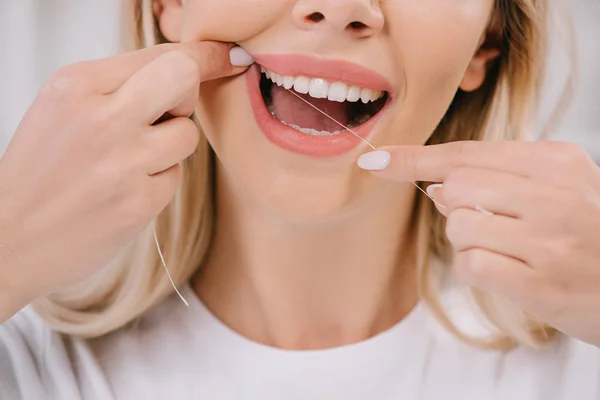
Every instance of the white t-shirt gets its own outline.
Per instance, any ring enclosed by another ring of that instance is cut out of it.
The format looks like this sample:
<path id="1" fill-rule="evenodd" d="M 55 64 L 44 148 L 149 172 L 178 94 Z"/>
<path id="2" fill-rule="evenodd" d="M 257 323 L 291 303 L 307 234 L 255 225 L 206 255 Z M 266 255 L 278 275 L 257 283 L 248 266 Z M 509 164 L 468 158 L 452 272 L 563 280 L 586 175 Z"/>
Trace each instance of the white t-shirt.
<path id="1" fill-rule="evenodd" d="M 460 399 L 465 400 L 600 400 L 600 349 L 563 337 L 554 349 L 543 351 L 520 348 L 507 353 L 482 350 L 465 345 L 444 331 L 423 306 L 417 306 L 408 317 L 389 330 L 361 343 L 320 351 L 284 351 L 252 342 L 231 330 L 211 314 L 188 287 L 183 293 L 191 304 L 187 309 L 175 295 L 130 326 L 100 339 L 89 341 L 66 338 L 51 332 L 30 309 L 25 309 L 0 327 L 0 398 L 10 400 L 145 399 L 276 400 L 372 400 L 434 400 Z M 452 317 L 467 321 L 471 312 L 454 307 Z"/>

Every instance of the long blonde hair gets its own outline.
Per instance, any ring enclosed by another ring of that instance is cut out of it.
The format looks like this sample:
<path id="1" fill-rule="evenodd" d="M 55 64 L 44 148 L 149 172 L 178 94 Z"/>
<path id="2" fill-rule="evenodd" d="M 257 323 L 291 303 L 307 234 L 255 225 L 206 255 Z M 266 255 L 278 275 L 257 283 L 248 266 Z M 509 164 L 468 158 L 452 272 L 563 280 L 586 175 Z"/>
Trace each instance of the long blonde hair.
<path id="1" fill-rule="evenodd" d="M 490 27 L 490 44 L 501 47 L 502 55 L 493 66 L 483 87 L 472 93 L 459 92 L 441 123 L 429 140 L 429 144 L 461 140 L 522 140 L 531 129 L 532 109 L 542 76 L 542 61 L 545 57 L 547 0 L 497 0 Z M 97 337 L 122 328 L 171 295 L 172 289 L 162 267 L 153 241 L 152 230 L 148 229 L 105 269 L 87 281 L 40 300 L 35 305 L 37 312 L 56 330 L 66 334 L 90 338 Z M 551 341 L 556 332 L 535 321 L 507 301 L 476 290 L 471 291 L 473 301 L 500 333 L 495 337 L 486 339 L 470 337 L 459 329 L 444 310 L 436 277 L 448 275 L 451 263 L 450 246 L 445 237 L 444 220 L 422 196 L 415 206 L 416 228 L 420 237 L 418 284 L 421 298 L 430 307 L 437 318 L 448 330 L 467 342 L 489 348 L 503 349 L 519 344 L 541 346 Z M 203 137 L 195 153 L 184 164 L 184 182 L 172 202 L 156 220 L 157 231 L 175 283 L 184 285 L 201 266 L 210 247 L 214 222 L 213 181 L 214 156 L 207 140 Z M 127 0 L 124 15 L 128 49 L 138 49 L 164 42 L 152 12 L 152 0 Z M 439 267 L 429 262 L 431 255 L 444 261 Z"/>

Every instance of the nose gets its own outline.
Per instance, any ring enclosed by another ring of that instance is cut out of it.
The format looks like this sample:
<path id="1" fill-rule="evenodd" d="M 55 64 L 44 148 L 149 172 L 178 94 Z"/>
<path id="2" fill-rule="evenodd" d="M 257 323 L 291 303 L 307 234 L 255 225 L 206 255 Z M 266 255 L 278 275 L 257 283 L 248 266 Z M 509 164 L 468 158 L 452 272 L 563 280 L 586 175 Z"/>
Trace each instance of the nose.
<path id="1" fill-rule="evenodd" d="M 329 29 L 356 38 L 367 38 L 375 35 L 383 29 L 384 23 L 383 15 L 379 6 L 379 0 L 299 0 L 294 7 L 292 18 L 296 26 L 304 30 Z"/>

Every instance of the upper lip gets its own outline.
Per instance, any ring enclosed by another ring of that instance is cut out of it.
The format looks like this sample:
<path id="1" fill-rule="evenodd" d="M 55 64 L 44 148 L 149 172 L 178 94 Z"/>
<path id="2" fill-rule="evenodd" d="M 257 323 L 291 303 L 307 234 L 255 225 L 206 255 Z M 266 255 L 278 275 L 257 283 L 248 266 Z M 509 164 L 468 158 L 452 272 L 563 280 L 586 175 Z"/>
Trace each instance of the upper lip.
<path id="1" fill-rule="evenodd" d="M 255 62 L 269 70 L 282 75 L 295 77 L 300 76 L 304 76 L 312 78 L 321 78 L 331 82 L 342 82 L 352 86 L 356 86 L 364 89 L 368 89 L 380 91 L 392 92 L 392 84 L 382 75 L 370 69 L 354 63 L 342 60 L 330 60 L 312 57 L 307 55 L 293 54 L 282 55 L 268 54 L 254 55 Z"/>

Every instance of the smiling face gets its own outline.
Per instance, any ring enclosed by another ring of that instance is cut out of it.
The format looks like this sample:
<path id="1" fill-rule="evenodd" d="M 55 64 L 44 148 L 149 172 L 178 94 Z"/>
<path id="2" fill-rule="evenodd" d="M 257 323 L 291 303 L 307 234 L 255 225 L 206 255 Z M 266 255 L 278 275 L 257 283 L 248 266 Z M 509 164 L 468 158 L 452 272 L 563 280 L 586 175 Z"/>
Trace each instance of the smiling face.
<path id="1" fill-rule="evenodd" d="M 355 167 L 356 157 L 370 149 L 360 139 L 311 107 L 310 103 L 353 130 L 377 147 L 384 145 L 421 145 L 427 141 L 446 112 L 459 87 L 466 91 L 475 90 L 484 82 L 488 63 L 498 53 L 478 50 L 483 42 L 494 4 L 492 0 L 294 0 L 156 0 L 154 7 L 163 35 L 173 43 L 209 40 L 237 43 L 253 55 L 258 63 L 242 76 L 203 83 L 197 114 L 207 137 L 217 156 L 220 177 L 227 186 L 248 202 L 280 217 L 301 221 L 335 218 L 366 202 L 372 193 L 382 192 L 389 186 Z"/>

